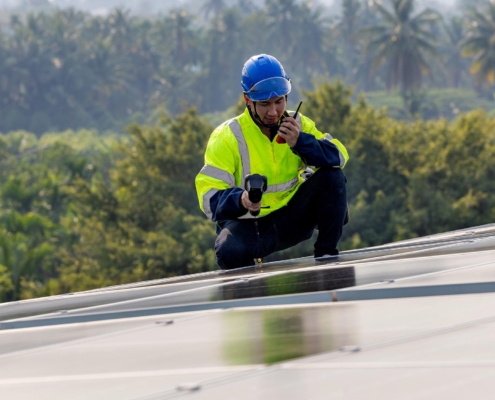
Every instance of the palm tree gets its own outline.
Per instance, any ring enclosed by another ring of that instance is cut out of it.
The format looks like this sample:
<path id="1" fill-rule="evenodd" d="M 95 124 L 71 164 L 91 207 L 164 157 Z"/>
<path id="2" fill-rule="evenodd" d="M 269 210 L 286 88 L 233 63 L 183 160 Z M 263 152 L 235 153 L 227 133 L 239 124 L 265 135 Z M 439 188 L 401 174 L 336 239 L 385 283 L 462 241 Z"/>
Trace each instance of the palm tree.
<path id="1" fill-rule="evenodd" d="M 265 12 L 268 17 L 270 38 L 273 38 L 274 44 L 279 48 L 281 52 L 288 52 L 290 55 L 295 43 L 295 31 L 297 28 L 294 24 L 297 18 L 298 11 L 298 7 L 295 0 L 266 0 L 265 5 Z"/>
<path id="2" fill-rule="evenodd" d="M 463 55 L 467 57 L 473 57 L 470 71 L 474 76 L 476 86 L 479 87 L 484 82 L 495 83 L 495 3 L 489 2 L 486 10 L 476 9 L 468 12 L 470 22 L 467 36 L 461 44 L 463 51 Z"/>
<path id="3" fill-rule="evenodd" d="M 206 45 L 209 50 L 206 54 L 205 61 L 205 65 L 207 76 L 205 83 L 207 89 L 203 91 L 204 95 L 202 100 L 204 105 L 203 109 L 209 112 L 227 108 L 235 102 L 240 93 L 239 76 L 245 57 L 241 39 L 240 14 L 232 8 L 227 10 L 219 17 L 212 20 L 210 27 L 207 32 L 207 38 Z M 221 97 L 218 93 L 222 93 Z"/>
<path id="4" fill-rule="evenodd" d="M 387 68 L 386 86 L 388 90 L 400 85 L 401 94 L 419 88 L 424 74 L 431 74 L 431 69 L 427 61 L 427 56 L 434 57 L 438 55 L 435 43 L 435 37 L 431 30 L 440 19 L 439 14 L 430 9 L 426 9 L 413 16 L 414 0 L 388 0 L 392 10 L 387 9 L 379 0 L 374 0 L 374 6 L 381 17 L 381 24 L 366 28 L 361 31 L 363 36 L 366 40 L 365 56 L 372 56 L 372 70 L 374 71 L 385 64 Z"/>
<path id="5" fill-rule="evenodd" d="M 358 0 L 342 0 L 342 14 L 341 19 L 335 28 L 336 28 L 337 33 L 342 41 L 344 50 L 344 56 L 348 74 L 351 74 L 356 65 L 356 61 L 359 55 L 358 52 L 358 45 L 356 35 L 359 28 L 358 23 L 359 25 L 360 10 L 362 6 L 362 1 Z"/>
<path id="6" fill-rule="evenodd" d="M 458 5 L 461 9 L 466 10 L 472 10 L 480 6 L 485 3 L 486 3 L 486 0 L 457 0 Z"/>
<path id="7" fill-rule="evenodd" d="M 128 50 L 127 46 L 131 41 L 134 33 L 132 27 L 135 18 L 130 16 L 130 11 L 119 8 L 117 8 L 110 14 L 106 20 L 109 30 L 109 36 L 111 40 L 112 44 L 118 52 L 124 52 Z"/>
<path id="8" fill-rule="evenodd" d="M 194 16 L 183 9 L 173 9 L 167 18 L 169 32 L 169 41 L 174 43 L 174 49 L 172 53 L 174 60 L 174 62 L 182 68 L 187 64 L 195 61 L 197 51 L 198 43 L 195 42 L 197 38 L 192 26 Z"/>
<path id="9" fill-rule="evenodd" d="M 322 6 L 315 6 L 312 1 L 308 1 L 299 5 L 295 23 L 298 25 L 298 35 L 296 38 L 297 41 L 294 46 L 292 55 L 299 59 L 306 61 L 301 64 L 306 68 L 317 68 L 321 63 L 325 37 L 330 34 L 328 27 L 328 19 L 324 17 L 324 10 Z"/>
<path id="10" fill-rule="evenodd" d="M 203 5 L 201 9 L 206 20 L 210 16 L 208 15 L 213 14 L 214 17 L 218 17 L 221 13 L 226 7 L 226 3 L 225 0 L 206 0 Z"/>
<path id="11" fill-rule="evenodd" d="M 236 6 L 235 4 L 235 8 L 239 10 L 242 14 L 247 15 L 249 15 L 255 12 L 258 8 L 254 2 L 253 0 L 238 0 Z"/>
<path id="12" fill-rule="evenodd" d="M 451 18 L 444 26 L 448 41 L 446 50 L 447 54 L 447 65 L 449 73 L 450 84 L 454 87 L 458 88 L 463 80 L 464 75 L 467 75 L 466 60 L 462 58 L 461 49 L 461 44 L 465 36 L 464 33 L 464 18 L 455 16 Z"/>

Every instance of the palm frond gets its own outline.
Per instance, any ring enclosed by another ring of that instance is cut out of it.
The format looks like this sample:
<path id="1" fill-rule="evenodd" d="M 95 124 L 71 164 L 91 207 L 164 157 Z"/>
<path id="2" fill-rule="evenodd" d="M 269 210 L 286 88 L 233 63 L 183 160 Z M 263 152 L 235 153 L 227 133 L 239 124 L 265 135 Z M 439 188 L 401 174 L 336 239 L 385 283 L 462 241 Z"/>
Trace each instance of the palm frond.
<path id="1" fill-rule="evenodd" d="M 410 16 L 413 11 L 414 7 L 414 0 L 393 0 L 396 11 L 400 21 L 405 21 L 410 20 Z"/>
<path id="2" fill-rule="evenodd" d="M 415 15 L 410 19 L 411 22 L 422 21 L 437 21 L 443 18 L 441 14 L 438 11 L 428 8 L 422 10 Z"/>
<path id="3" fill-rule="evenodd" d="M 377 6 L 376 7 L 379 13 L 384 20 L 385 21 L 391 24 L 395 24 L 397 21 L 395 16 L 384 7 L 380 0 L 376 0 L 373 2 L 373 6 Z"/>

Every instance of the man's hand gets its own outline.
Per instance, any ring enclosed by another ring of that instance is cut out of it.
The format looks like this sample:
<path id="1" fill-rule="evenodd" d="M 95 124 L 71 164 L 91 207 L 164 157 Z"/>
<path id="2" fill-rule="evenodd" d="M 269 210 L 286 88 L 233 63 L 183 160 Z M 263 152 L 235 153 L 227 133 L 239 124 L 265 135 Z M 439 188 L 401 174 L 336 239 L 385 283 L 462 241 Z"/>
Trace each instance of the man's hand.
<path id="1" fill-rule="evenodd" d="M 286 117 L 283 121 L 279 128 L 278 134 L 284 139 L 285 139 L 287 143 L 291 148 L 295 146 L 297 142 L 300 132 L 300 128 L 298 124 L 294 118 L 290 117 Z"/>
<path id="2" fill-rule="evenodd" d="M 256 211 L 260 210 L 261 206 L 261 202 L 257 203 L 252 203 L 249 199 L 248 192 L 246 191 L 244 191 L 241 196 L 241 200 L 243 207 L 251 211 Z"/>

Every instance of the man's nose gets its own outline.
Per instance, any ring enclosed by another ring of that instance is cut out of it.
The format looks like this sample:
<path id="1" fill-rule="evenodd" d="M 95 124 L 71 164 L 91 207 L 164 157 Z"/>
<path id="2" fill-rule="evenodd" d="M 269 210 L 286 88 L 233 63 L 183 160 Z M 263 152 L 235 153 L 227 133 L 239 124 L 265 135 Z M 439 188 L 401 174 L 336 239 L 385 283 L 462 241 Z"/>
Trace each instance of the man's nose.
<path id="1" fill-rule="evenodd" d="M 274 104 L 270 104 L 267 112 L 269 115 L 273 116 L 277 115 L 276 105 Z"/>

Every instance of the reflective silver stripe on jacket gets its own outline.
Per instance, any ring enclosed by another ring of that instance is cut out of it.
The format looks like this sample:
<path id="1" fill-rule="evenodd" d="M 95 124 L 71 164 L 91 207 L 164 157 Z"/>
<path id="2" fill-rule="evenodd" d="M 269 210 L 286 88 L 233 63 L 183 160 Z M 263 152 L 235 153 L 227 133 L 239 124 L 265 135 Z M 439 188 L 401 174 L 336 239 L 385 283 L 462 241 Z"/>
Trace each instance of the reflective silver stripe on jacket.
<path id="1" fill-rule="evenodd" d="M 234 187 L 235 185 L 235 177 L 231 174 L 223 170 L 212 166 L 206 165 L 201 169 L 200 173 L 207 176 L 220 180 L 225 183 L 229 185 L 230 187 Z"/>
<path id="2" fill-rule="evenodd" d="M 203 197 L 203 205 L 204 211 L 207 217 L 211 220 L 213 216 L 212 214 L 210 202 L 212 197 L 220 190 L 216 189 L 210 189 Z"/>
<path id="3" fill-rule="evenodd" d="M 298 177 L 297 177 L 285 183 L 274 185 L 269 185 L 266 192 L 264 193 L 269 193 L 282 192 L 286 191 L 290 189 L 298 184 Z M 252 219 L 257 217 L 253 217 L 248 211 L 248 213 L 240 217 L 237 218 L 239 219 Z"/>
<path id="4" fill-rule="evenodd" d="M 334 166 L 334 168 L 338 168 L 342 167 L 345 163 L 345 158 L 344 156 L 338 147 L 339 146 L 336 146 L 339 153 L 339 157 L 340 165 L 338 166 Z M 320 139 L 321 140 L 326 140 L 330 141 L 334 138 L 329 134 L 327 133 L 324 138 Z"/>
<path id="5" fill-rule="evenodd" d="M 286 191 L 297 185 L 298 181 L 298 177 L 296 177 L 291 180 L 285 183 L 273 185 L 269 185 L 267 189 L 266 193 L 270 193 L 281 192 Z"/>
<path id="6" fill-rule="evenodd" d="M 237 119 L 232 119 L 228 124 L 238 142 L 239 153 L 241 158 L 242 170 L 241 187 L 244 188 L 245 184 L 245 176 L 251 173 L 250 164 L 250 160 L 248 148 L 240 125 Z"/>

